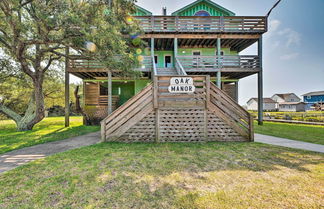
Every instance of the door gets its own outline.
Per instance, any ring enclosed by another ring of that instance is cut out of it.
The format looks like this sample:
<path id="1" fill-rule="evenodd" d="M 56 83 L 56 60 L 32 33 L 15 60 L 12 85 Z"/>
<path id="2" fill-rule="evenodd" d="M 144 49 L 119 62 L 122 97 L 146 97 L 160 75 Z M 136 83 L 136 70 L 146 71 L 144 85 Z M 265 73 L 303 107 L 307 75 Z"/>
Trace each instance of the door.
<path id="1" fill-rule="evenodd" d="M 164 67 L 167 68 L 172 68 L 172 56 L 170 55 L 165 55 L 164 58 Z"/>
<path id="2" fill-rule="evenodd" d="M 200 62 L 200 58 L 201 52 L 199 51 L 194 51 L 192 52 L 193 58 L 193 63 L 192 61 L 193 68 L 198 68 Z"/>

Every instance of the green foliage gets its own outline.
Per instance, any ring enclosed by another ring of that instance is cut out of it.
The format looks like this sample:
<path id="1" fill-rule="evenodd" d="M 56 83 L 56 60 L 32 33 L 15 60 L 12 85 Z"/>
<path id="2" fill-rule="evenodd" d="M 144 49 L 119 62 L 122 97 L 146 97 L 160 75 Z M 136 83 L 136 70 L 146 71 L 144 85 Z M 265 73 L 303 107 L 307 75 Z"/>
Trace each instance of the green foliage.
<path id="1" fill-rule="evenodd" d="M 143 43 L 138 37 L 140 30 L 135 21 L 128 15 L 134 12 L 134 5 L 132 0 L 113 0 L 111 7 L 104 0 L 1 0 L 0 5 L 0 78 L 3 82 L 5 90 L 0 93 L 2 100 L 0 104 L 1 111 L 9 117 L 16 121 L 21 130 L 29 130 L 44 117 L 44 96 L 53 100 L 61 98 L 62 86 L 57 68 L 62 70 L 62 58 L 67 56 L 65 51 L 68 46 L 71 53 L 67 57 L 72 58 L 70 55 L 81 55 L 87 58 L 97 59 L 109 69 L 118 70 L 126 74 L 132 73 L 132 68 L 139 64 L 138 58 L 135 52 L 136 48 L 143 47 Z M 12 85 L 17 85 L 13 93 L 8 92 Z M 15 71 L 15 78 L 20 80 L 12 80 L 10 75 Z M 26 110 L 21 117 L 22 109 Z M 20 96 L 23 91 L 25 96 Z M 11 72 L 10 68 L 16 70 Z M 26 100 L 28 94 L 30 98 Z M 18 100 L 20 104 L 16 106 Z"/>
<path id="2" fill-rule="evenodd" d="M 324 122 L 324 112 L 322 111 L 308 111 L 306 112 L 264 112 L 264 117 L 270 117 L 273 119 L 287 119 L 300 121 L 319 122 Z M 250 111 L 250 112 L 254 117 L 255 119 L 257 116 L 257 112 L 254 112 Z"/>

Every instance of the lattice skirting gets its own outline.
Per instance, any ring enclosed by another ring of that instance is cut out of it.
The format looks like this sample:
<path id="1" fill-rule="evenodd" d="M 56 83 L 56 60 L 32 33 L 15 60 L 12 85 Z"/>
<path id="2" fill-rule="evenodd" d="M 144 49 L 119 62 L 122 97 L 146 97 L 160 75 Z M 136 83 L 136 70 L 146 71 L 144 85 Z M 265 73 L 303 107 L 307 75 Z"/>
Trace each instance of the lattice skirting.
<path id="1" fill-rule="evenodd" d="M 117 141 L 130 142 L 157 142 L 155 141 L 164 142 L 195 142 L 218 141 L 250 141 L 243 137 L 232 128 L 225 122 L 210 111 L 203 109 L 173 109 L 160 109 L 157 111 L 153 111 L 133 126 L 117 139 Z M 156 124 L 159 124 L 159 129 L 156 129 Z M 157 134 L 161 135 L 157 141 Z M 157 113 L 160 117 L 155 117 Z M 155 122 L 158 118 L 159 122 Z"/>

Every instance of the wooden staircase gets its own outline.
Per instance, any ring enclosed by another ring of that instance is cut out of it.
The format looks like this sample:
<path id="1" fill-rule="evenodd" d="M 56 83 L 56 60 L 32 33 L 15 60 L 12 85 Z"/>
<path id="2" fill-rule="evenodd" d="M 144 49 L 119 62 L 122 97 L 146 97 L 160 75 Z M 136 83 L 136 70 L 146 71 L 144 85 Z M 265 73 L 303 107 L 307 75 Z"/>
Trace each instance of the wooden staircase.
<path id="1" fill-rule="evenodd" d="M 168 88 L 171 77 L 185 77 L 187 75 L 176 76 L 178 75 L 171 76 L 155 75 L 153 83 L 148 86 L 104 119 L 101 123 L 101 133 L 103 141 L 143 142 L 191 142 L 214 141 L 253 141 L 253 119 L 251 115 L 220 89 L 210 82 L 209 76 L 187 76 L 193 78 L 196 91 L 190 94 L 181 94 L 169 93 Z"/>
<path id="2" fill-rule="evenodd" d="M 157 75 L 177 75 L 177 72 L 175 68 L 157 68 Z"/>

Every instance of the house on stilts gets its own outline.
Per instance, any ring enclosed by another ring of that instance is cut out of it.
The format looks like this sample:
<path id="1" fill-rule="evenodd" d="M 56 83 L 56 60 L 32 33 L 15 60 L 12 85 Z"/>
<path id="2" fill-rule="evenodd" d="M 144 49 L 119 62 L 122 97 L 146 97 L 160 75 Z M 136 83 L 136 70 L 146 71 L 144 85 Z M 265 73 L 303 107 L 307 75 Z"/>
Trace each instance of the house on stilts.
<path id="1" fill-rule="evenodd" d="M 137 11 L 134 17 L 139 21 L 144 34 L 140 35 L 141 39 L 147 42 L 149 49 L 142 52 L 143 60 L 141 69 L 133 69 L 141 71 L 141 77 L 136 79 L 120 77 L 113 71 L 108 71 L 96 62 L 76 57 L 68 61 L 68 72 L 84 80 L 84 110 L 96 120 L 101 122 L 101 133 L 103 141 L 148 142 L 229 141 L 253 141 L 253 117 L 238 104 L 238 85 L 240 79 L 258 73 L 258 89 L 259 123 L 262 123 L 262 36 L 267 30 L 267 16 L 237 16 L 232 12 L 209 0 L 198 0 L 168 15 L 165 8 L 162 15 L 155 15 L 143 8 L 137 6 Z M 256 55 L 240 55 L 240 52 L 255 43 L 259 46 Z"/>

